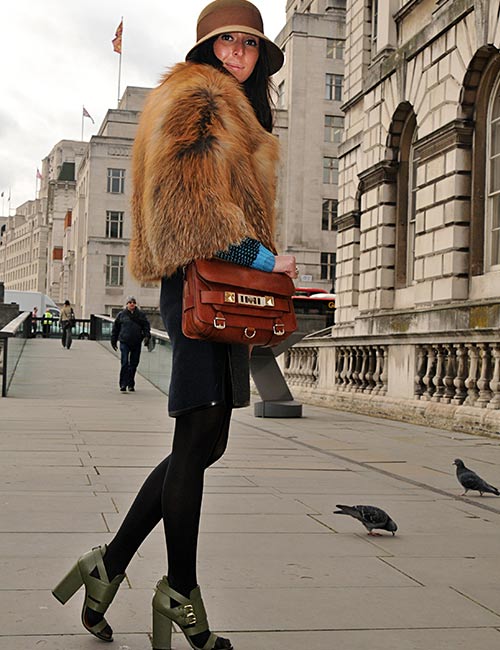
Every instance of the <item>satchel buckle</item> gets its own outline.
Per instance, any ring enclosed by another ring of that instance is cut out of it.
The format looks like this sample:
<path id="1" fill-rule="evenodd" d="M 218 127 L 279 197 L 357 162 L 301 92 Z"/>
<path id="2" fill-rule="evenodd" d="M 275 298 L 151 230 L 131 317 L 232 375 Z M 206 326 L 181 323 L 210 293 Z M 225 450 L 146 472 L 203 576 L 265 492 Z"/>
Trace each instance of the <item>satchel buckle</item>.
<path id="1" fill-rule="evenodd" d="M 219 330 L 225 329 L 226 325 L 226 320 L 224 316 L 218 315 L 216 317 L 215 315 L 213 322 L 214 328 L 218 329 Z"/>
<path id="2" fill-rule="evenodd" d="M 285 333 L 285 327 L 283 323 L 275 323 L 273 326 L 273 333 L 277 336 L 283 336 Z"/>
<path id="3" fill-rule="evenodd" d="M 253 339 L 256 335 L 257 332 L 255 328 L 245 328 L 244 331 L 245 336 L 249 339 Z"/>

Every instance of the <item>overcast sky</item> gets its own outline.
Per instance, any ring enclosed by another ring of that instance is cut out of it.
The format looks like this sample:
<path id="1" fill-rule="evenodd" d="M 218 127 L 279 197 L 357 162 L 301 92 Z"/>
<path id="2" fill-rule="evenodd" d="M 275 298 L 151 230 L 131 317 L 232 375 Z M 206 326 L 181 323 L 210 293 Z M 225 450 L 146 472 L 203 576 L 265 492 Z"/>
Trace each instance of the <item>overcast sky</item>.
<path id="1" fill-rule="evenodd" d="M 0 215 L 7 215 L 9 188 L 11 193 L 11 211 L 25 201 L 35 198 L 36 171 L 42 160 L 61 139 L 81 139 L 82 105 L 96 122 L 84 119 L 84 141 L 96 133 L 108 108 L 115 108 L 117 104 L 119 55 L 114 52 L 111 41 L 122 16 L 124 21 L 121 92 L 128 86 L 155 86 L 166 68 L 180 60 L 195 42 L 196 18 L 208 0 L 88 0 L 81 2 L 70 0 L 1 0 L 0 21 L 0 190 L 5 195 L 0 200 Z M 253 0 L 263 15 L 266 35 L 273 40 L 285 24 L 285 0 Z"/>

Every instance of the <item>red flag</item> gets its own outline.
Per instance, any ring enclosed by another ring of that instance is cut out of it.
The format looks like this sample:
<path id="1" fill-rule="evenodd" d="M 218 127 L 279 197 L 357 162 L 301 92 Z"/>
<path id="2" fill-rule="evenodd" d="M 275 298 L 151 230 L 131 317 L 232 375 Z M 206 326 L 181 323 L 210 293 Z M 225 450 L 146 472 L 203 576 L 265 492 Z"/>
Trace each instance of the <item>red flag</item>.
<path id="1" fill-rule="evenodd" d="M 121 54 L 122 50 L 122 44 L 123 22 L 123 18 L 116 30 L 114 39 L 112 39 L 113 49 L 117 53 Z"/>
<path id="2" fill-rule="evenodd" d="M 40 180 L 43 180 L 43 177 L 38 168 L 37 169 L 36 174 L 36 178 Z"/>
<path id="3" fill-rule="evenodd" d="M 91 120 L 93 124 L 95 123 L 94 120 L 85 107 L 83 105 L 83 117 L 87 117 Z"/>

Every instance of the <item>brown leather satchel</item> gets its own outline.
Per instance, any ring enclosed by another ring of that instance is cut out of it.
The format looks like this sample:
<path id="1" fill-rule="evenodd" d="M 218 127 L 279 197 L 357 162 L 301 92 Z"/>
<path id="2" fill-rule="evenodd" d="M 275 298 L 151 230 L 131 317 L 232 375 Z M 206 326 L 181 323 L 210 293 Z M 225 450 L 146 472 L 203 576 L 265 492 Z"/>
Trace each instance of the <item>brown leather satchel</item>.
<path id="1" fill-rule="evenodd" d="M 296 320 L 291 297 L 295 290 L 293 282 L 286 274 L 265 272 L 217 259 L 197 260 L 186 266 L 183 291 L 183 308 L 182 329 L 185 336 L 189 338 L 208 340 L 224 343 L 236 343 L 266 347 L 278 344 L 296 330 Z"/>

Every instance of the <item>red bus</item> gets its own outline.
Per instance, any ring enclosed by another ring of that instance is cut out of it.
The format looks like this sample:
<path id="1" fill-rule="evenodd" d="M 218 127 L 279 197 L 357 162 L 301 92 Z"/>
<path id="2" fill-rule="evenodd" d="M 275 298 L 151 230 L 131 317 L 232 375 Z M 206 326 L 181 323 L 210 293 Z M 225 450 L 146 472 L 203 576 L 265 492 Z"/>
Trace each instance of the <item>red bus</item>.
<path id="1" fill-rule="evenodd" d="M 335 301 L 335 294 L 329 293 L 323 289 L 311 287 L 297 287 L 295 293 L 292 297 L 299 328 L 300 329 L 308 332 L 322 329 L 330 326 L 334 324 Z"/>

